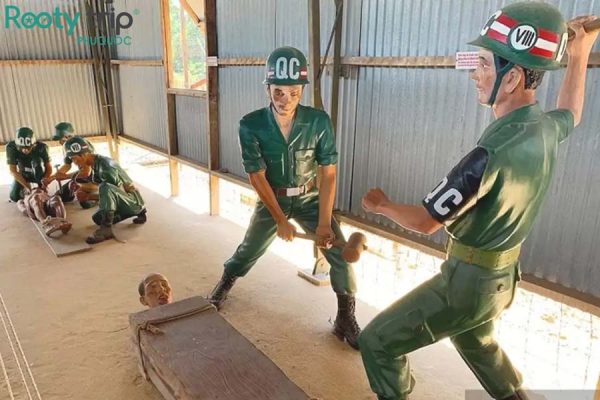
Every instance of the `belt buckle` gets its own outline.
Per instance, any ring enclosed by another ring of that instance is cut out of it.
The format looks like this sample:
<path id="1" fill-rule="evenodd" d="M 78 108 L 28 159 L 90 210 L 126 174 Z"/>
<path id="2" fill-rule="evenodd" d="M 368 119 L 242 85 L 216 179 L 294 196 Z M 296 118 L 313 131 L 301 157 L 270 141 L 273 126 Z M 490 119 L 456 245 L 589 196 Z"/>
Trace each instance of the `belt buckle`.
<path id="1" fill-rule="evenodd" d="M 296 187 L 292 188 L 287 188 L 286 191 L 286 196 L 290 197 L 293 196 L 297 196 L 301 194 L 301 188 L 299 187 Z"/>

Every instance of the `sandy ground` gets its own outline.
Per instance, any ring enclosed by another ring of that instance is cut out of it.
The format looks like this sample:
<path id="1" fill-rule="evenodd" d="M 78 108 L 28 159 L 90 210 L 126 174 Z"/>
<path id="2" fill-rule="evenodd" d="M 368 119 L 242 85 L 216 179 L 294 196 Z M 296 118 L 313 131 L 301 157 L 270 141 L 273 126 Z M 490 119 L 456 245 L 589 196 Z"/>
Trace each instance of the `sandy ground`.
<path id="1" fill-rule="evenodd" d="M 17 212 L 15 205 L 6 202 L 8 186 L 0 186 L 0 230 L 2 237 L 0 252 L 0 291 L 43 399 L 77 400 L 160 399 L 158 392 L 140 377 L 130 343 L 127 318 L 128 314 L 142 309 L 136 294 L 137 282 L 148 272 L 159 271 L 168 276 L 174 289 L 175 300 L 208 293 L 221 274 L 223 262 L 235 248 L 244 234 L 243 229 L 221 218 L 193 214 L 174 202 L 142 188 L 149 210 L 149 222 L 144 226 L 135 226 L 127 222 L 117 225 L 116 233 L 128 243 L 109 242 L 98 245 L 90 252 L 59 258 L 55 258 L 32 224 Z M 310 395 L 327 400 L 345 400 L 374 399 L 367 382 L 359 355 L 329 333 L 335 312 L 335 297 L 328 287 L 316 287 L 297 277 L 295 269 L 283 259 L 268 252 L 248 276 L 238 282 L 222 314 L 227 320 L 273 360 L 290 378 Z M 415 352 L 412 358 L 415 374 L 419 382 L 412 399 L 441 399 L 462 399 L 466 388 L 478 389 L 478 384 L 453 349 L 442 343 Z M 28 399 L 5 334 L 0 327 L 0 349 L 17 399 Z M 89 216 L 90 212 L 69 205 L 70 216 L 81 235 L 93 230 Z M 357 312 L 359 322 L 364 325 L 375 316 L 378 310 L 359 302 Z M 0 400 L 9 399 L 4 380 L 0 378 Z"/>

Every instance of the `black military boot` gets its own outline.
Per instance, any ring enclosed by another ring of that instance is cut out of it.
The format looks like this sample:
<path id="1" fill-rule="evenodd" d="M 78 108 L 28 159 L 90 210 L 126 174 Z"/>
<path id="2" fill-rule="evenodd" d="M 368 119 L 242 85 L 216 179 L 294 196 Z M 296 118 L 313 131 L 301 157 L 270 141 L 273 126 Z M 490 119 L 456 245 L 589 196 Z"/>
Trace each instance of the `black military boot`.
<path id="1" fill-rule="evenodd" d="M 508 397 L 501 399 L 504 400 L 528 400 L 530 399 L 527 395 L 522 389 L 517 389 L 514 394 Z"/>
<path id="2" fill-rule="evenodd" d="M 91 235 L 86 238 L 86 243 L 91 244 L 95 244 L 115 237 L 112 230 L 114 215 L 114 211 L 107 211 L 103 213 L 102 221 L 101 219 L 99 228 Z"/>
<path id="3" fill-rule="evenodd" d="M 338 309 L 333 332 L 342 341 L 345 339 L 348 344 L 353 348 L 357 350 L 359 349 L 358 341 L 358 337 L 361 331 L 355 318 L 355 299 L 354 295 L 345 295 L 337 294 L 338 304 Z"/>
<path id="4" fill-rule="evenodd" d="M 136 224 L 143 224 L 147 221 L 147 217 L 146 215 L 147 211 L 145 208 L 133 219 L 133 223 Z"/>
<path id="5" fill-rule="evenodd" d="M 212 304 L 219 310 L 220 310 L 227 297 L 228 294 L 238 277 L 227 274 L 227 272 L 224 272 L 220 280 L 215 287 L 209 296 L 208 301 Z"/>

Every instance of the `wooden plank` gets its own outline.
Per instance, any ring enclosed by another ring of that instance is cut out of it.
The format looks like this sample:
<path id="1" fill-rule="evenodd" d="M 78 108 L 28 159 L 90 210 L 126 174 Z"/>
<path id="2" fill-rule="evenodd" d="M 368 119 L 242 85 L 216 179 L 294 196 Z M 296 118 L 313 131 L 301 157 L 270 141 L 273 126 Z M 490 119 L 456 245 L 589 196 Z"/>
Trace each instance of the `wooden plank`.
<path id="1" fill-rule="evenodd" d="M 334 43 L 333 66 L 332 83 L 331 106 L 331 111 L 330 113 L 332 124 L 334 128 L 334 132 L 337 131 L 338 105 L 339 99 L 339 83 L 341 72 L 341 50 L 342 32 L 343 24 L 342 20 L 343 12 L 343 0 L 335 0 L 336 10 L 335 32 Z"/>
<path id="2" fill-rule="evenodd" d="M 76 230 L 72 229 L 68 234 L 59 236 L 55 238 L 48 237 L 45 233 L 41 223 L 38 221 L 29 218 L 51 250 L 56 257 L 61 257 L 88 251 L 91 250 L 91 246 L 86 243 L 84 237 L 78 234 Z"/>
<path id="3" fill-rule="evenodd" d="M 234 400 L 306 400 L 310 397 L 290 380 L 275 364 L 223 318 L 204 298 L 198 296 L 130 315 L 130 325 L 133 341 L 138 353 L 141 370 L 145 370 L 149 378 L 166 400 L 201 400 L 205 399 Z M 138 327 L 152 325 L 155 333 L 145 330 L 138 331 Z"/>
<path id="4" fill-rule="evenodd" d="M 111 65 L 137 66 L 146 66 L 151 67 L 149 66 L 161 67 L 165 64 L 163 60 L 145 60 L 141 59 L 129 60 L 122 60 L 112 59 L 111 61 L 110 59 Z"/>
<path id="5" fill-rule="evenodd" d="M 209 182 L 210 198 L 209 196 L 210 206 L 210 216 L 218 216 L 220 212 L 219 201 L 219 177 L 213 174 L 210 174 Z"/>
<path id="6" fill-rule="evenodd" d="M 211 171 L 217 171 L 220 167 L 219 150 L 220 146 L 219 137 L 219 127 L 218 104 L 219 100 L 218 93 L 218 66 L 207 66 L 207 90 L 208 98 L 207 105 L 208 127 L 208 142 L 209 152 L 208 163 Z M 204 0 L 204 4 L 206 27 L 206 51 L 207 57 L 218 57 L 217 26 L 217 9 L 216 0 Z"/>
<path id="7" fill-rule="evenodd" d="M 163 44 L 163 60 L 165 64 L 165 74 L 166 84 L 167 88 L 171 86 L 171 82 L 173 81 L 173 76 L 172 63 L 170 59 L 172 57 L 171 38 L 170 27 L 169 4 L 169 0 L 161 0 L 161 16 L 162 24 L 161 24 Z"/>
<path id="8" fill-rule="evenodd" d="M 320 65 L 319 60 L 321 59 L 320 52 L 320 5 L 319 0 L 309 0 L 308 5 L 309 50 L 308 59 L 310 72 L 309 76 L 311 83 L 310 88 L 311 92 L 310 93 L 311 105 L 316 108 L 323 109 L 323 104 L 320 90 L 319 73 Z"/>
<path id="9" fill-rule="evenodd" d="M 170 158 L 177 160 L 178 162 L 187 166 L 206 173 L 209 173 L 210 171 L 207 165 L 188 158 L 184 156 L 180 155 L 176 155 L 178 156 L 173 156 Z"/>
<path id="10" fill-rule="evenodd" d="M 12 66 L 16 65 L 21 66 L 28 66 L 51 65 L 72 65 L 91 64 L 95 63 L 93 59 L 48 59 L 46 60 L 33 59 L 29 60 L 0 60 L 0 66 Z"/>
<path id="11" fill-rule="evenodd" d="M 180 7 L 180 43 L 182 59 L 182 66 L 184 78 L 183 86 L 186 88 L 189 88 L 189 65 L 188 67 L 189 53 L 187 43 L 186 31 L 185 26 L 185 12 L 183 7 Z"/>
<path id="12" fill-rule="evenodd" d="M 599 375 L 596 388 L 595 397 L 594 395 L 594 400 L 600 400 L 600 377 Z"/>
<path id="13" fill-rule="evenodd" d="M 146 150 L 162 155 L 168 157 L 168 152 L 161 148 L 152 144 L 143 141 L 125 134 L 119 135 L 119 139 L 125 141 L 126 143 L 130 143 L 143 148 Z"/>
<path id="14" fill-rule="evenodd" d="M 184 89 L 178 88 L 168 88 L 167 91 L 168 94 L 172 94 L 174 95 L 191 97 L 206 98 L 208 97 L 207 92 L 203 90 Z"/>

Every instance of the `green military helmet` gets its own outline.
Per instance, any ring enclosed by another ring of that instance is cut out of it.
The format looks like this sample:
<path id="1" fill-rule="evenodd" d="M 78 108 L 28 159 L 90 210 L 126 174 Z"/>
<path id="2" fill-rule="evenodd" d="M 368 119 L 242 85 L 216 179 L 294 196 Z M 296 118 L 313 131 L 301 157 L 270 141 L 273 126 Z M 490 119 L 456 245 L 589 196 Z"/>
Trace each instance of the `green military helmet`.
<path id="1" fill-rule="evenodd" d="M 80 137 L 75 136 L 68 139 L 63 145 L 64 150 L 67 157 L 71 157 L 92 152 L 86 140 Z"/>
<path id="2" fill-rule="evenodd" d="M 35 138 L 33 130 L 27 127 L 22 127 L 17 129 L 15 143 L 17 147 L 29 147 L 33 146 L 36 142 L 36 138 Z"/>
<path id="3" fill-rule="evenodd" d="M 266 62 L 266 70 L 264 84 L 287 85 L 304 85 L 309 83 L 308 78 L 308 67 L 306 58 L 301 51 L 293 47 L 281 47 L 274 50 L 269 56 Z"/>
<path id="4" fill-rule="evenodd" d="M 59 122 L 55 127 L 55 132 L 52 138 L 52 140 L 60 140 L 64 138 L 66 136 L 72 136 L 74 132 L 74 129 L 72 124 L 68 122 Z"/>
<path id="5" fill-rule="evenodd" d="M 496 55 L 525 68 L 535 70 L 552 70 L 560 68 L 560 62 L 565 52 L 568 39 L 567 26 L 559 10 L 548 4 L 537 2 L 519 2 L 507 6 L 493 14 L 480 32 L 480 36 L 469 44 L 488 49 Z"/>

